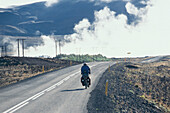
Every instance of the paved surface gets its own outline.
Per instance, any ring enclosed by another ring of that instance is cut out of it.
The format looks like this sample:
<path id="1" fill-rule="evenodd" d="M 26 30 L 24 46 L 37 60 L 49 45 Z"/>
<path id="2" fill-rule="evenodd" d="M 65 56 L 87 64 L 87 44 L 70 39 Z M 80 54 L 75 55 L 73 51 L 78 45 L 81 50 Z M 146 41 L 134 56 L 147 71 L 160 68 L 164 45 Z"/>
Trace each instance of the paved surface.
<path id="1" fill-rule="evenodd" d="M 166 56 L 155 56 L 157 57 L 150 58 L 140 62 L 141 63 L 149 63 L 158 61 L 164 58 Z"/>
<path id="2" fill-rule="evenodd" d="M 103 62 L 97 63 L 93 62 L 95 63 L 90 63 L 89 66 L 91 67 L 92 73 L 90 76 L 92 81 L 92 85 L 88 89 L 84 89 L 81 84 L 80 81 L 81 74 L 80 73 L 80 69 L 82 65 L 78 65 L 67 68 L 57 71 L 42 75 L 13 85 L 7 86 L 9 87 L 0 88 L 0 113 L 14 113 L 12 112 L 21 113 L 85 113 L 87 112 L 86 107 L 90 94 L 89 94 L 95 87 L 98 81 L 102 74 L 109 66 L 113 64 L 113 62 Z"/>

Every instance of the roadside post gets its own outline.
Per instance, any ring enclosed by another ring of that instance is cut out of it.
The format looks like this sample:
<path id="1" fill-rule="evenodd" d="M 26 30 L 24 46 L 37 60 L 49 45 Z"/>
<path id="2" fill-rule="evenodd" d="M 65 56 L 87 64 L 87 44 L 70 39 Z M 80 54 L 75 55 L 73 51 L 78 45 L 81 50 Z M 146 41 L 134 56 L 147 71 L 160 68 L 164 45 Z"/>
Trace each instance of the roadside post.
<path id="1" fill-rule="evenodd" d="M 70 66 L 72 66 L 72 61 L 70 61 Z"/>
<path id="2" fill-rule="evenodd" d="M 132 52 L 127 52 L 128 55 L 132 54 L 130 53 Z M 129 62 L 131 62 L 130 58 L 129 57 Z"/>
<path id="3" fill-rule="evenodd" d="M 44 72 L 44 66 L 43 64 L 42 68 L 43 74 Z"/>
<path id="4" fill-rule="evenodd" d="M 108 80 L 106 80 L 106 82 L 105 93 L 106 97 L 108 94 Z"/>
<path id="5" fill-rule="evenodd" d="M 109 72 L 111 72 L 110 69 L 110 64 L 109 67 Z"/>

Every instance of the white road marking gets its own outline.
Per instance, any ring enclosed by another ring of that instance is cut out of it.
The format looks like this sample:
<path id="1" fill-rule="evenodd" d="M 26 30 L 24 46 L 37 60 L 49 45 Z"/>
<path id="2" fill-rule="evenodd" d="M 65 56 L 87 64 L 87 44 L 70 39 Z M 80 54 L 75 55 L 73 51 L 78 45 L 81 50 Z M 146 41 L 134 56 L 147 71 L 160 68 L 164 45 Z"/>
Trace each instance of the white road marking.
<path id="1" fill-rule="evenodd" d="M 48 92 L 52 90 L 52 88 L 48 88 L 44 91 Z"/>
<path id="2" fill-rule="evenodd" d="M 29 103 L 30 102 L 27 102 L 25 103 L 11 111 L 8 113 L 12 113 L 23 107 Z"/>
<path id="3" fill-rule="evenodd" d="M 12 110 L 18 107 L 19 106 L 20 106 L 25 103 L 28 103 L 26 102 L 30 100 L 30 98 L 18 104 L 7 110 L 2 113 L 7 113 Z"/>
<path id="4" fill-rule="evenodd" d="M 3 112 L 4 113 L 12 113 L 23 107 L 28 104 L 29 104 L 30 99 L 31 100 L 35 100 L 39 97 L 45 94 L 45 92 L 48 92 L 56 88 L 56 86 L 60 86 L 62 84 L 66 81 L 70 79 L 72 77 L 78 74 L 79 73 L 81 72 L 79 71 L 66 77 L 55 84 L 38 93 L 29 98 L 24 101 L 23 101 L 9 109 Z M 91 67 L 95 66 L 97 64 L 90 66 Z"/>
<path id="5" fill-rule="evenodd" d="M 68 77 L 67 77 L 64 79 L 62 80 L 66 81 L 71 78 L 70 77 L 69 75 Z"/>
<path id="6" fill-rule="evenodd" d="M 38 95 L 31 99 L 34 100 L 43 95 L 45 94 L 43 93 L 41 93 Z"/>
<path id="7" fill-rule="evenodd" d="M 53 86 L 48 88 L 44 91 L 50 92 L 48 91 L 50 91 L 55 88 L 56 88 L 56 86 Z"/>

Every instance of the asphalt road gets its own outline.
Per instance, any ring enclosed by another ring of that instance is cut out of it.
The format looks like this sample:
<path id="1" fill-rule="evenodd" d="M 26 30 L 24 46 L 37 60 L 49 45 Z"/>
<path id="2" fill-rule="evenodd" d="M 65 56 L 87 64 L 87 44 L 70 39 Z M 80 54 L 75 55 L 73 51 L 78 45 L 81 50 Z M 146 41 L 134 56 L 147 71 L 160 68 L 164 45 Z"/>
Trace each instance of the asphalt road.
<path id="1" fill-rule="evenodd" d="M 141 63 L 149 63 L 158 61 L 164 58 L 165 57 L 167 56 L 155 56 L 157 57 L 150 58 L 140 62 Z"/>
<path id="2" fill-rule="evenodd" d="M 81 85 L 80 80 L 81 75 L 80 72 L 81 65 L 72 66 L 61 70 L 42 75 L 13 85 L 7 86 L 9 87 L 0 88 L 0 113 L 14 113 L 12 112 L 21 113 L 86 113 L 87 111 L 86 107 L 90 94 L 90 93 L 95 87 L 98 81 L 102 74 L 109 66 L 113 64 L 113 62 L 102 62 L 98 63 L 96 62 L 88 64 L 91 68 L 92 74 L 90 75 L 92 83 L 90 87 L 91 88 L 86 89 Z"/>

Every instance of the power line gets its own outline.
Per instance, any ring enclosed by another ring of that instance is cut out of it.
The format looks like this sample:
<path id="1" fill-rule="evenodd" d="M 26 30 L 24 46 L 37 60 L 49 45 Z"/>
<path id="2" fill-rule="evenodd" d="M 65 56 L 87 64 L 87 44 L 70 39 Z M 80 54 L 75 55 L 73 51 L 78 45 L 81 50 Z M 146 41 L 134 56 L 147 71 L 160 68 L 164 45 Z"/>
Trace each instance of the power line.
<path id="1" fill-rule="evenodd" d="M 4 55 L 4 46 L 1 46 L 1 57 L 5 56 Z"/>
<path id="2" fill-rule="evenodd" d="M 5 57 L 8 56 L 7 53 L 7 47 L 8 45 L 6 43 L 2 46 L 0 46 L 1 48 L 1 57 Z"/>
<path id="3" fill-rule="evenodd" d="M 61 40 L 59 40 L 59 52 L 61 56 Z"/>
<path id="4" fill-rule="evenodd" d="M 18 43 L 18 58 L 20 55 L 19 44 L 20 40 L 21 39 L 17 39 Z"/>
<path id="5" fill-rule="evenodd" d="M 7 44 L 5 42 L 4 49 L 4 55 L 7 56 Z"/>
<path id="6" fill-rule="evenodd" d="M 22 46 L 23 58 L 24 56 L 24 40 L 26 39 L 21 39 L 22 41 Z"/>
<path id="7" fill-rule="evenodd" d="M 56 51 L 56 58 L 57 56 L 57 41 L 55 39 L 55 43 Z"/>
<path id="8" fill-rule="evenodd" d="M 25 39 L 17 39 L 18 45 L 18 57 L 20 57 L 20 41 L 22 41 L 22 54 L 24 58 L 24 40 L 27 40 Z"/>

